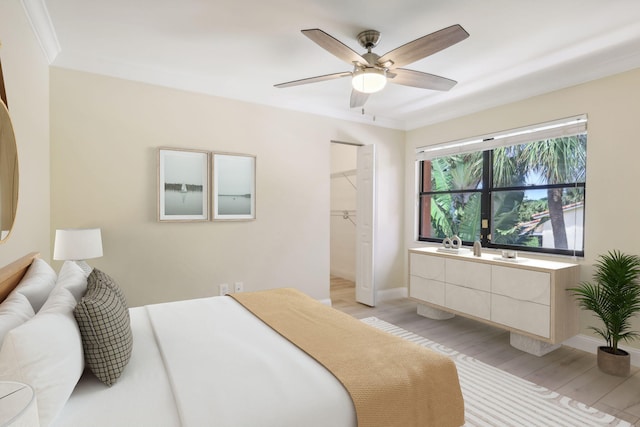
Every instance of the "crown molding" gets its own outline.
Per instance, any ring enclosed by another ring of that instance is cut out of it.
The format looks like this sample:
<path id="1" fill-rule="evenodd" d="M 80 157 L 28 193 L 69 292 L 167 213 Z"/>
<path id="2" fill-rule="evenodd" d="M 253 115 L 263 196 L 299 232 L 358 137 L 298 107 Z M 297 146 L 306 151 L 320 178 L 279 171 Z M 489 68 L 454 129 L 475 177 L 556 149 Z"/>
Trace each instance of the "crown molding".
<path id="1" fill-rule="evenodd" d="M 21 0 L 24 10 L 43 51 L 50 65 L 54 61 L 61 50 L 51 19 L 44 0 Z"/>

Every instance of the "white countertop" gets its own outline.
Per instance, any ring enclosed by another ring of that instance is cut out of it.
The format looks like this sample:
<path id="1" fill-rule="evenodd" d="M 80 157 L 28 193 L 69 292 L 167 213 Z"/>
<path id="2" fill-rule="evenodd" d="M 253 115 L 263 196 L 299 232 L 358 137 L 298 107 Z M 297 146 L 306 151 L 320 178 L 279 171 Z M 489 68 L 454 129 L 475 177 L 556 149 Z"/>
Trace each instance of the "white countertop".
<path id="1" fill-rule="evenodd" d="M 522 268 L 557 270 L 576 266 L 578 264 L 564 262 L 550 261 L 524 257 L 520 253 L 516 259 L 508 259 L 502 258 L 500 254 L 493 251 L 490 252 L 483 249 L 483 252 L 480 257 L 473 256 L 473 251 L 467 248 L 463 248 L 457 253 L 449 249 L 439 250 L 441 247 L 421 247 L 419 248 L 410 248 L 409 251 L 416 253 L 426 253 L 450 258 L 488 263 L 496 265 L 512 266 Z"/>

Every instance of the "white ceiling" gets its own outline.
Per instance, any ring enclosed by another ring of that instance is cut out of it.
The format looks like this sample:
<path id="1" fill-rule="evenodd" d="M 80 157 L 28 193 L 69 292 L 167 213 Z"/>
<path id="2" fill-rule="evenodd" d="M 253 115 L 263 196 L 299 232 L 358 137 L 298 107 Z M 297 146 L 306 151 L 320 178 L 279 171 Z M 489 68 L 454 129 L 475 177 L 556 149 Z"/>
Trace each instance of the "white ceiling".
<path id="1" fill-rule="evenodd" d="M 631 69 L 640 66 L 640 0 L 394 0 L 264 0 L 260 1 L 224 0 L 22 0 L 53 65 L 257 103 L 401 129 L 411 129 Z M 382 33 L 380 43 L 373 51 L 381 55 L 416 38 L 454 24 L 462 25 L 471 37 L 434 55 L 404 67 L 447 77 L 460 82 L 450 92 L 439 92 L 390 84 L 382 92 L 371 95 L 363 111 L 349 108 L 350 82 L 347 78 L 282 89 L 274 88 L 274 84 L 325 74 L 352 70 L 350 66 L 330 54 L 300 33 L 301 29 L 320 28 L 361 54 L 363 50 L 355 38 L 361 30 L 374 29 Z"/>

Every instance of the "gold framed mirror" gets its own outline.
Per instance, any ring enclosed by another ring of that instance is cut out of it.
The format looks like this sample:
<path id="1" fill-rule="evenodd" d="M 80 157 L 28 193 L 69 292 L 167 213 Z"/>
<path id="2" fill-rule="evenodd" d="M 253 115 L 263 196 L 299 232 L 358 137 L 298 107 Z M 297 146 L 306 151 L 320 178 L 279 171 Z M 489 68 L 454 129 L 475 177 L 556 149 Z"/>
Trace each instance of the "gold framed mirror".
<path id="1" fill-rule="evenodd" d="M 16 215 L 18 202 L 18 163 L 17 148 L 14 131 L 7 107 L 4 102 L 0 101 L 0 243 L 6 241 L 13 227 Z"/>

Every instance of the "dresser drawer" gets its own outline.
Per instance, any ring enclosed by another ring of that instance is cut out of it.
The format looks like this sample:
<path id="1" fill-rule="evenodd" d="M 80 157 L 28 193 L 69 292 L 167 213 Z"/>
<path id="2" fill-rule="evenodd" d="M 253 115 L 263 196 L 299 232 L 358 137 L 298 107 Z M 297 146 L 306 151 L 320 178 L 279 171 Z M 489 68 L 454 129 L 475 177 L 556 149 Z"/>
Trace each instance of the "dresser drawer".
<path id="1" fill-rule="evenodd" d="M 492 293 L 509 297 L 518 300 L 535 302 L 541 304 L 550 305 L 550 293 L 551 279 L 549 273 L 522 269 L 498 266 L 493 265 L 492 268 Z"/>
<path id="2" fill-rule="evenodd" d="M 422 277 L 428 279 L 444 282 L 445 276 L 445 260 L 442 258 L 425 256 L 411 253 L 410 258 L 410 275 Z"/>
<path id="3" fill-rule="evenodd" d="M 445 266 L 446 275 L 445 282 L 465 287 L 491 292 L 491 265 L 481 263 L 447 259 Z"/>
<path id="4" fill-rule="evenodd" d="M 442 306 L 445 304 L 445 286 L 443 282 L 424 278 L 419 276 L 410 276 L 409 296 L 421 300 Z"/>
<path id="5" fill-rule="evenodd" d="M 445 307 L 483 319 L 489 320 L 491 311 L 491 294 L 487 292 L 460 286 L 449 284 L 445 284 Z"/>
<path id="6" fill-rule="evenodd" d="M 514 299 L 500 295 L 492 294 L 491 311 L 491 320 L 498 323 L 546 338 L 550 338 L 550 306 Z"/>

